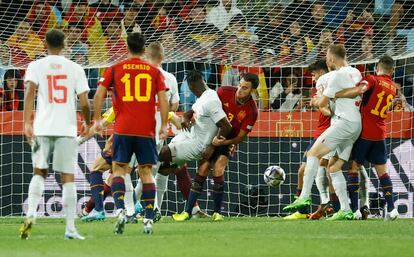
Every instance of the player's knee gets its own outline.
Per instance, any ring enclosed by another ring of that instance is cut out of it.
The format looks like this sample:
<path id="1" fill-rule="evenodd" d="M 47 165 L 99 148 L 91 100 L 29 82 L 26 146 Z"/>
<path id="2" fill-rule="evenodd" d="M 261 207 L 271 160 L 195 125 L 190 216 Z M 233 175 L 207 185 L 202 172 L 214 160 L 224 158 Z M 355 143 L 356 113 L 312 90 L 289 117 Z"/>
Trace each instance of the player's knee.
<path id="1" fill-rule="evenodd" d="M 41 169 L 35 168 L 34 171 L 34 175 L 38 175 L 44 177 L 42 178 L 47 178 L 48 174 L 48 170 L 46 169 Z"/>
<path id="2" fill-rule="evenodd" d="M 333 173 L 341 170 L 344 163 L 342 160 L 339 159 L 331 165 L 329 165 L 328 169 L 330 173 Z"/>
<path id="3" fill-rule="evenodd" d="M 381 177 L 387 173 L 386 166 L 385 164 L 380 164 L 382 165 L 374 165 L 374 167 L 379 178 L 380 177 Z"/>
<path id="4" fill-rule="evenodd" d="M 360 165 L 354 161 L 352 161 L 352 164 L 351 162 L 350 167 L 348 173 L 358 173 L 359 171 L 359 169 Z"/>
<path id="5" fill-rule="evenodd" d="M 95 160 L 92 166 L 92 170 L 96 171 L 100 171 L 102 172 L 107 170 L 111 168 L 111 167 L 101 155 L 99 155 Z"/>
<path id="6" fill-rule="evenodd" d="M 320 161 L 320 165 L 321 167 L 325 167 L 325 169 L 328 165 L 329 160 L 322 158 Z"/>

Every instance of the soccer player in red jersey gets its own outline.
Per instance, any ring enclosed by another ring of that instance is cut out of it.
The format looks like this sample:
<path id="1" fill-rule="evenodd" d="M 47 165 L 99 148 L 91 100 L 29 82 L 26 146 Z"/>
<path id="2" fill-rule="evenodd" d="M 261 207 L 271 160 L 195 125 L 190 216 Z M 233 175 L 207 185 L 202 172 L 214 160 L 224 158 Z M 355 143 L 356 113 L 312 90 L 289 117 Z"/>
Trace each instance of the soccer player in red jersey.
<path id="1" fill-rule="evenodd" d="M 201 161 L 196 175 L 193 181 L 188 201 L 184 212 L 180 214 L 174 214 L 173 219 L 177 221 L 188 220 L 191 216 L 191 212 L 197 199 L 202 191 L 203 185 L 208 175 L 211 166 L 213 171 L 214 212 L 212 217 L 213 221 L 220 221 L 224 219 L 221 213 L 221 208 L 224 192 L 224 171 L 231 157 L 235 146 L 244 140 L 251 131 L 257 119 L 258 114 L 257 105 L 251 94 L 259 86 L 259 79 L 257 75 L 248 73 L 242 75 L 239 86 L 237 87 L 224 86 L 219 88 L 217 92 L 223 108 L 232 126 L 232 130 L 227 138 L 215 136 L 212 143 L 216 148 L 210 159 Z"/>
<path id="2" fill-rule="evenodd" d="M 155 144 L 155 127 L 156 95 L 160 106 L 161 118 L 161 128 L 159 132 L 161 140 L 167 136 L 168 102 L 166 92 L 165 80 L 160 70 L 142 59 L 145 49 L 145 37 L 139 33 L 130 33 L 127 38 L 129 58 L 108 68 L 99 82 L 99 86 L 94 98 L 94 118 L 98 125 L 97 129 L 99 133 L 101 121 L 101 108 L 108 89 L 113 89 L 112 101 L 115 113 L 115 120 L 113 142 L 113 162 L 112 166 L 113 176 L 111 189 L 115 204 L 118 210 L 118 218 L 115 226 L 114 234 L 123 234 L 126 218 L 124 207 L 125 184 L 124 177 L 127 171 L 127 167 L 133 153 L 135 154 L 139 164 L 139 175 L 143 183 L 142 199 L 145 204 L 144 233 L 151 234 L 154 215 L 154 201 L 156 189 L 151 167 L 158 162 L 158 156 Z"/>
<path id="3" fill-rule="evenodd" d="M 352 97 L 363 93 L 361 108 L 362 124 L 362 131 L 360 137 L 355 143 L 353 149 L 353 163 L 348 175 L 348 191 L 354 211 L 358 208 L 358 189 L 359 185 L 358 176 L 358 171 L 365 161 L 367 161 L 373 164 L 379 178 L 380 184 L 383 190 L 383 194 L 387 204 L 387 218 L 393 220 L 400 216 L 394 205 L 392 182 L 387 172 L 386 161 L 387 163 L 386 134 L 386 129 L 385 120 L 394 98 L 397 94 L 397 87 L 391 76 L 392 76 L 394 68 L 394 62 L 392 58 L 388 56 L 383 56 L 379 61 L 377 65 L 377 74 L 365 77 L 360 83 L 359 87 L 345 90 L 337 93 L 336 97 Z M 365 202 L 360 211 L 364 220 L 368 215 L 368 208 L 367 204 L 368 198 L 365 194 Z"/>

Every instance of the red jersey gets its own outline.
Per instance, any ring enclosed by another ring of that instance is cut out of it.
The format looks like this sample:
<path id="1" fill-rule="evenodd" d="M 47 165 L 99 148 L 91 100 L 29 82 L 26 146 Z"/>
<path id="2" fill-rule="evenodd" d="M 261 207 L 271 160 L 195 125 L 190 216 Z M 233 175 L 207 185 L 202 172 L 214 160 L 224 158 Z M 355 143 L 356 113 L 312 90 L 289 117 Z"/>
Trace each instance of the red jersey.
<path id="1" fill-rule="evenodd" d="M 360 82 L 360 86 L 366 85 L 368 89 L 363 96 L 361 108 L 362 126 L 361 138 L 368 140 L 378 141 L 386 138 L 386 129 L 385 120 L 389 109 L 392 104 L 393 100 L 397 93 L 397 87 L 391 77 L 387 75 L 368 75 Z"/>
<path id="2" fill-rule="evenodd" d="M 330 127 L 331 117 L 329 116 L 325 116 L 321 113 L 319 112 L 318 126 L 314 132 L 314 138 L 316 139 L 326 130 Z"/>
<path id="3" fill-rule="evenodd" d="M 223 109 L 227 116 L 232 126 L 232 130 L 227 138 L 231 139 L 235 137 L 239 134 L 240 130 L 247 132 L 251 131 L 257 119 L 258 114 L 257 105 L 254 99 L 250 99 L 250 100 L 243 104 L 238 104 L 236 100 L 236 95 L 237 87 L 223 86 L 218 89 L 217 93 L 222 103 Z"/>
<path id="4" fill-rule="evenodd" d="M 166 90 L 165 80 L 160 70 L 156 67 L 139 58 L 131 58 L 107 68 L 99 83 L 100 86 L 104 86 L 108 89 L 113 88 L 113 93 L 112 98 L 115 115 L 115 121 L 114 130 L 116 134 L 150 137 L 155 137 L 155 128 L 156 94 L 160 91 Z"/>

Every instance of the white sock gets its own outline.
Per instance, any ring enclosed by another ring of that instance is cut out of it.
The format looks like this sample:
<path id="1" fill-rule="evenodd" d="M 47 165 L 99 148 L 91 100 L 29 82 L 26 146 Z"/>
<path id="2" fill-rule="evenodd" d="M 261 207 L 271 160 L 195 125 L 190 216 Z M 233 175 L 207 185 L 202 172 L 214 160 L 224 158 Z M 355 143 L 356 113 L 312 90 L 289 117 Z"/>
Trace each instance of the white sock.
<path id="1" fill-rule="evenodd" d="M 37 218 L 37 209 L 39 204 L 41 200 L 44 189 L 44 179 L 42 176 L 38 175 L 34 175 L 31 180 L 29 185 L 28 198 L 28 206 L 27 217 Z"/>
<path id="2" fill-rule="evenodd" d="M 126 174 L 124 178 L 125 184 L 125 192 L 124 201 L 126 212 L 128 216 L 132 216 L 135 212 L 133 195 L 134 191 L 134 190 L 130 174 Z"/>
<path id="3" fill-rule="evenodd" d="M 321 166 L 319 166 L 316 178 L 316 184 L 319 192 L 321 204 L 327 204 L 329 201 L 329 183 L 326 172 L 326 168 Z"/>
<path id="4" fill-rule="evenodd" d="M 192 215 L 193 215 L 200 211 L 201 210 L 199 206 L 198 205 L 194 207 L 193 207 L 192 211 Z"/>
<path id="5" fill-rule="evenodd" d="M 359 173 L 360 171 L 360 189 L 359 193 L 360 201 L 360 206 L 367 206 L 369 209 L 369 177 L 367 172 L 364 166 L 362 165 L 360 168 Z"/>
<path id="6" fill-rule="evenodd" d="M 168 181 L 168 176 L 160 175 L 162 174 L 157 173 L 155 177 L 157 188 L 156 201 L 157 205 L 159 208 L 160 211 L 161 209 L 161 208 L 163 201 L 164 196 L 166 191 L 167 191 Z"/>
<path id="7" fill-rule="evenodd" d="M 76 206 L 77 200 L 77 196 L 76 187 L 74 182 L 68 182 L 62 185 L 62 197 L 64 210 L 66 217 L 66 230 L 72 232 L 76 230 L 75 226 Z"/>
<path id="8" fill-rule="evenodd" d="M 300 195 L 300 198 L 309 198 L 310 196 L 312 187 L 318 170 L 319 162 L 318 158 L 313 156 L 309 156 L 311 157 L 307 157 L 306 167 L 305 167 L 303 183 L 302 191 Z"/>
<path id="9" fill-rule="evenodd" d="M 346 211 L 350 211 L 351 209 L 350 210 L 349 200 L 347 192 L 347 184 L 344 176 L 342 171 L 341 170 L 336 172 L 330 173 L 332 179 L 332 183 L 339 201 L 340 202 L 341 210 Z"/>
<path id="10" fill-rule="evenodd" d="M 135 192 L 137 201 L 141 201 L 142 194 L 143 188 L 142 180 L 140 179 L 138 179 L 138 182 L 135 188 Z"/>

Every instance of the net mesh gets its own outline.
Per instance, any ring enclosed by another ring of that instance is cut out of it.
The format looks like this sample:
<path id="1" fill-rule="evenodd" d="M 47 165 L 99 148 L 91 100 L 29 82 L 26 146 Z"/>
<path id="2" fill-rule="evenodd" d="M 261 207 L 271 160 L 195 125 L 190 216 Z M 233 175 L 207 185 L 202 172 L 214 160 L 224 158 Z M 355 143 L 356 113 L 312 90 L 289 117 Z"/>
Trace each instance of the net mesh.
<path id="1" fill-rule="evenodd" d="M 311 62 L 324 56 L 327 46 L 333 43 L 344 43 L 347 49 L 349 61 L 365 74 L 373 73 L 376 59 L 387 52 L 396 60 L 395 79 L 400 86 L 400 94 L 387 121 L 389 136 L 387 143 L 389 158 L 388 164 L 400 212 L 407 217 L 413 217 L 414 155 L 412 136 L 412 116 L 414 64 L 414 11 L 410 1 L 263 1 L 171 1 L 111 1 L 61 1 L 0 1 L 1 76 L 7 78 L 12 70 L 18 80 L 17 87 L 11 95 L 5 80 L 1 82 L 0 169 L 0 215 L 21 215 L 24 211 L 32 169 L 29 146 L 25 143 L 22 128 L 23 87 L 21 79 L 29 62 L 45 55 L 43 42 L 46 31 L 51 28 L 61 28 L 67 35 L 66 56 L 84 67 L 90 83 L 92 99 L 100 75 L 107 66 L 127 58 L 125 35 L 132 31 L 144 32 L 149 42 L 160 41 L 166 50 L 164 69 L 176 75 L 180 89 L 180 111 L 188 110 L 196 98 L 189 92 L 184 72 L 194 68 L 202 71 L 209 86 L 213 89 L 223 85 L 237 86 L 241 72 L 255 72 L 261 78 L 256 97 L 261 111 L 253 132 L 239 147 L 237 154 L 231 161 L 225 174 L 226 179 L 224 212 L 233 215 L 274 215 L 282 213 L 282 207 L 291 202 L 297 186 L 297 173 L 303 153 L 312 137 L 318 114 L 310 111 L 308 102 L 313 92 L 311 75 L 306 68 Z M 76 175 L 79 209 L 89 196 L 89 174 L 93 161 L 103 147 L 105 138 L 95 138 L 80 146 L 79 163 Z M 59 175 L 52 172 L 46 181 L 46 192 L 39 212 L 45 215 L 61 215 Z M 184 201 L 178 190 L 174 177 L 170 177 L 166 199 L 162 212 L 168 214 L 184 209 Z M 286 171 L 287 179 L 278 189 L 264 185 L 263 172 L 269 165 L 279 165 Z M 379 211 L 382 204 L 378 180 L 371 171 L 370 190 L 373 210 Z M 200 205 L 203 209 L 212 210 L 211 191 L 212 183 L 209 179 Z M 295 93 L 291 103 L 280 102 L 279 94 L 293 84 Z M 315 187 L 312 196 L 315 204 L 319 202 Z M 190 169 L 193 175 L 197 163 L 190 163 Z M 114 209 L 109 197 L 107 209 Z"/>

